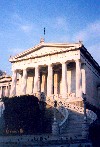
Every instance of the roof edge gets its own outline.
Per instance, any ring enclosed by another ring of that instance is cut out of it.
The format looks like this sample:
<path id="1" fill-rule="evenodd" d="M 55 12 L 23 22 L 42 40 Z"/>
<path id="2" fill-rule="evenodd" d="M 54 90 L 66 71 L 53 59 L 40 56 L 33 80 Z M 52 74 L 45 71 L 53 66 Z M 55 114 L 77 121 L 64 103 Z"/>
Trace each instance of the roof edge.
<path id="1" fill-rule="evenodd" d="M 41 42 L 43 43 L 40 43 L 37 45 L 33 47 L 28 49 L 29 50 L 26 50 L 23 52 L 9 58 L 9 60 L 11 63 L 14 58 L 15 58 L 15 59 L 22 56 L 26 55 L 28 52 L 28 54 L 31 53 L 31 52 L 43 47 L 74 47 L 78 48 L 82 46 L 83 45 L 79 42 L 80 43 L 47 43 Z"/>

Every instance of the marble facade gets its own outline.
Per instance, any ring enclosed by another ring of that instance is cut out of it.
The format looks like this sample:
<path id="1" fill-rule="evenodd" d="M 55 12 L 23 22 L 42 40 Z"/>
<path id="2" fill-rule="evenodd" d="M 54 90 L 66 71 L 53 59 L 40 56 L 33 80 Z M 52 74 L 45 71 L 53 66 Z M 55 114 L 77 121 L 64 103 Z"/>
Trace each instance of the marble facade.
<path id="1" fill-rule="evenodd" d="M 43 39 L 41 39 L 40 43 L 36 46 L 21 53 L 15 56 L 10 58 L 9 60 L 12 64 L 12 79 L 10 82 L 11 87 L 9 95 L 11 97 L 18 95 L 33 94 L 37 96 L 38 94 L 42 92 L 48 97 L 54 96 L 58 96 L 62 98 L 71 100 L 73 101 L 78 99 L 82 100 L 82 93 L 86 94 L 86 96 L 89 102 L 91 102 L 96 105 L 100 104 L 100 100 L 99 96 L 100 92 L 100 67 L 87 50 L 83 45 L 81 42 L 77 43 L 45 43 Z M 2 90 L 2 81 L 0 81 L 0 93 Z M 1 97 L 3 96 L 5 95 L 1 95 Z"/>

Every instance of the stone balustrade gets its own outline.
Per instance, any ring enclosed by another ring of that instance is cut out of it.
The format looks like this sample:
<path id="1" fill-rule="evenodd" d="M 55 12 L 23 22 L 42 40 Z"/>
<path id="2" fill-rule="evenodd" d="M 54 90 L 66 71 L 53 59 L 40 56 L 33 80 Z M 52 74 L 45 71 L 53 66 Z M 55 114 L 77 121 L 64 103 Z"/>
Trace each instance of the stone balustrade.
<path id="1" fill-rule="evenodd" d="M 68 117 L 69 115 L 68 111 L 65 107 L 61 106 L 62 107 L 58 107 L 58 111 L 64 116 L 63 122 L 62 120 L 60 124 L 59 122 L 60 133 L 64 132 L 63 131 L 63 128 L 65 128 L 68 122 Z"/>
<path id="2" fill-rule="evenodd" d="M 91 110 L 87 110 L 86 113 L 87 113 L 87 117 L 91 118 L 91 123 L 97 119 L 97 115 L 92 111 Z"/>
<path id="3" fill-rule="evenodd" d="M 66 99 L 60 99 L 58 96 L 58 99 L 56 95 L 56 97 L 52 96 L 53 97 L 48 97 L 47 102 L 48 103 L 52 106 L 54 106 L 54 102 L 55 98 L 57 101 L 57 108 L 60 113 L 64 116 L 64 118 L 59 124 L 59 129 L 60 133 L 63 133 L 64 128 L 66 128 L 66 126 L 68 123 L 68 115 L 69 117 L 68 109 L 73 110 L 71 111 L 75 111 L 83 115 L 84 115 L 84 108 L 70 103 L 66 101 L 68 100 Z M 87 117 L 91 119 L 91 122 L 89 123 L 94 122 L 92 120 L 96 119 L 96 117 L 95 113 L 90 110 L 85 111 L 87 112 Z M 88 124 L 84 124 L 84 120 L 83 119 L 82 130 L 83 128 L 82 133 L 82 136 L 87 136 L 87 130 L 85 129 L 88 129 L 83 127 L 87 127 L 86 126 L 84 126 Z"/>
<path id="4" fill-rule="evenodd" d="M 2 102 L 0 102 L 0 117 L 2 116 L 4 109 L 5 111 L 4 103 Z"/>
<path id="5" fill-rule="evenodd" d="M 61 134 L 62 132 L 62 130 L 66 125 L 68 121 L 68 117 L 69 115 L 68 110 L 64 107 L 63 107 L 61 102 L 59 98 L 59 102 L 57 99 L 57 110 L 63 115 L 64 119 L 59 123 L 59 129 Z M 47 103 L 48 104 L 52 106 L 54 106 L 54 99 L 55 101 L 54 97 L 47 97 L 46 101 Z"/>

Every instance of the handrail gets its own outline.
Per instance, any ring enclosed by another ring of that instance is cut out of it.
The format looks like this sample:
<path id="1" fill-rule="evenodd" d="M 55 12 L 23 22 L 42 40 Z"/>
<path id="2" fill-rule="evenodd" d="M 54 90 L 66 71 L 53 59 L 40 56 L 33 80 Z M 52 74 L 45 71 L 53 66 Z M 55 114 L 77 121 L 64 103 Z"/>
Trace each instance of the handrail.
<path id="1" fill-rule="evenodd" d="M 64 123 L 68 120 L 68 116 L 69 116 L 68 110 L 63 107 L 59 107 L 58 109 L 62 114 L 64 117 L 63 121 L 60 123 L 59 122 L 59 127 L 62 127 Z M 63 108 L 63 109 L 62 110 L 62 108 Z"/>
<path id="2" fill-rule="evenodd" d="M 66 122 L 68 119 L 69 114 L 67 109 L 64 107 L 63 106 L 61 103 L 57 103 L 57 110 L 63 115 L 64 119 L 59 123 L 60 131 L 61 133 L 61 128 L 63 128 L 66 123 Z M 48 104 L 52 106 L 54 106 L 54 99 L 47 97 L 46 101 L 47 103 Z"/>

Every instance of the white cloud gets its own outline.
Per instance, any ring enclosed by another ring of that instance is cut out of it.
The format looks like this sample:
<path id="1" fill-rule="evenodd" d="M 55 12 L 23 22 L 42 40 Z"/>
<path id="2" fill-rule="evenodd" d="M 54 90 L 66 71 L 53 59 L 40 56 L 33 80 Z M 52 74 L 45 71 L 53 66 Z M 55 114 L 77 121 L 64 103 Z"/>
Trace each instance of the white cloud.
<path id="1" fill-rule="evenodd" d="M 18 48 L 9 48 L 11 49 L 7 49 L 9 50 L 9 54 L 12 56 L 16 55 L 16 54 L 20 53 L 26 49 Z"/>
<path id="2" fill-rule="evenodd" d="M 73 40 L 76 42 L 80 40 L 84 42 L 82 43 L 86 45 L 88 50 L 96 61 L 100 64 L 100 56 L 99 58 L 100 52 L 100 20 L 99 20 L 97 21 L 96 21 L 87 25 L 84 29 L 80 31 L 76 34 L 74 35 Z"/>
<path id="3" fill-rule="evenodd" d="M 68 23 L 66 19 L 66 17 L 62 16 L 56 16 L 58 17 L 47 18 L 43 20 L 42 19 L 43 24 L 44 24 L 49 28 L 56 29 L 57 30 L 58 29 L 62 31 L 63 30 L 68 30 Z"/>
<path id="4" fill-rule="evenodd" d="M 34 27 L 35 29 L 35 25 L 21 17 L 19 14 L 16 13 L 12 15 L 12 19 L 11 23 L 17 27 L 19 29 L 25 33 L 27 33 L 31 32 Z"/>
<path id="5" fill-rule="evenodd" d="M 80 31 L 76 34 L 74 35 L 73 40 L 77 40 L 78 42 L 78 40 L 87 41 L 94 38 L 99 37 L 100 37 L 100 20 L 92 23 L 91 23 L 85 27 L 82 31 Z"/>
<path id="6" fill-rule="evenodd" d="M 26 33 L 31 32 L 33 27 L 31 26 L 33 25 L 22 25 L 21 24 L 20 29 Z"/>
<path id="7" fill-rule="evenodd" d="M 97 32 L 100 33 L 100 21 L 98 21 L 90 25 L 90 27 L 93 32 Z"/>
<path id="8" fill-rule="evenodd" d="M 55 20 L 56 24 L 61 27 L 66 25 L 66 20 L 62 17 L 57 17 Z"/>
<path id="9" fill-rule="evenodd" d="M 54 17 L 53 24 L 54 22 L 54 27 L 59 29 L 68 30 L 68 25 L 65 17 L 56 17 L 55 19 Z"/>

